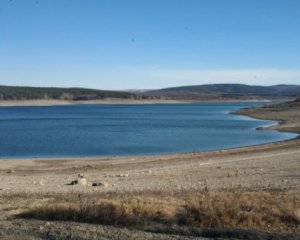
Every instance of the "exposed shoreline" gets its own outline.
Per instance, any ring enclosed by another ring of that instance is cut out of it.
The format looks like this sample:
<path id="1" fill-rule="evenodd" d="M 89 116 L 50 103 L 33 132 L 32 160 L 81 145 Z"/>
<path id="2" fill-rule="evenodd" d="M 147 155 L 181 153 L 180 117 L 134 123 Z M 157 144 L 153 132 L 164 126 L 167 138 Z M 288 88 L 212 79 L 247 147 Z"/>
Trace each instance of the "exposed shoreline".
<path id="1" fill-rule="evenodd" d="M 299 101 L 295 102 L 290 102 L 279 104 L 272 105 L 268 105 L 256 108 L 257 107 L 251 108 L 243 108 L 232 114 L 248 116 L 257 119 L 276 121 L 279 123 L 268 127 L 261 127 L 260 130 L 275 130 L 284 132 L 288 132 L 300 134 L 300 102 Z"/>
<path id="2" fill-rule="evenodd" d="M 197 156 L 216 156 L 220 157 L 224 154 L 251 152 L 260 151 L 263 149 L 265 151 L 274 150 L 278 147 L 284 146 L 289 147 L 294 145 L 300 143 L 300 137 L 298 136 L 294 138 L 285 140 L 253 145 L 229 148 L 205 151 L 188 152 L 168 154 L 146 155 L 113 156 L 84 156 L 86 157 L 79 156 L 57 157 L 11 158 L 0 158 L 0 174 L 1 172 L 1 168 L 6 170 L 18 168 L 18 166 L 34 166 L 36 162 L 47 162 L 60 165 L 59 162 L 70 162 L 66 165 L 72 165 L 73 161 L 77 163 L 84 164 L 90 162 L 116 162 L 117 165 L 121 162 L 134 162 L 143 163 L 155 161 L 158 159 L 167 161 L 174 159 L 179 159 L 183 160 Z M 268 117 L 264 107 L 259 107 L 244 109 L 240 109 L 239 111 L 232 113 L 258 119 L 264 119 L 277 121 L 277 124 L 272 126 L 259 128 L 258 130 L 272 130 L 295 133 L 300 134 L 300 118 L 297 119 L 296 123 L 291 124 L 289 119 L 282 120 L 282 115 L 285 115 L 286 113 L 282 114 L 278 113 L 278 105 L 267 106 L 270 112 L 275 112 L 277 116 Z M 300 115 L 300 107 L 296 113 Z M 294 115 L 296 110 L 292 109 L 292 111 Z M 287 114 L 287 118 L 291 117 Z"/>
<path id="3" fill-rule="evenodd" d="M 165 100 L 144 100 L 122 99 L 106 99 L 104 100 L 88 100 L 84 101 L 54 100 L 24 100 L 26 101 L 16 100 L 0 101 L 0 107 L 3 106 L 51 106 L 70 105 L 74 105 L 83 104 L 81 105 L 90 104 L 162 104 L 183 103 L 191 103 L 187 101 Z"/>
<path id="4" fill-rule="evenodd" d="M 60 100 L 23 100 L 25 101 L 19 100 L 0 100 L 0 107 L 11 106 L 55 106 L 66 105 L 89 104 L 187 104 L 201 102 L 269 102 L 272 100 L 260 99 L 247 99 L 243 100 L 235 99 L 222 99 L 200 100 L 171 100 L 149 99 L 136 100 L 132 99 L 117 99 L 109 98 L 111 99 L 95 100 L 78 101 Z"/>

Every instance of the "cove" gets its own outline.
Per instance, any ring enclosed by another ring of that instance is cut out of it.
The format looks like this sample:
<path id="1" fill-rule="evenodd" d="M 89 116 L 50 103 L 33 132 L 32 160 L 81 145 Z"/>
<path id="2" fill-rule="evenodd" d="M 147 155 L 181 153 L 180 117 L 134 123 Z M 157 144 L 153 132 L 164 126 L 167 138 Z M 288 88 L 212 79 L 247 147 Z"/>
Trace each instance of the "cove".
<path id="1" fill-rule="evenodd" d="M 166 154 L 213 150 L 246 146 L 274 142 L 294 138 L 298 134 L 273 131 L 259 131 L 255 128 L 277 123 L 273 121 L 252 119 L 247 117 L 229 114 L 241 108 L 266 104 L 262 102 L 240 102 L 224 103 L 167 104 L 89 105 L 76 105 L 32 107 L 0 107 L 0 158 L 24 158 L 57 157 L 117 156 Z"/>

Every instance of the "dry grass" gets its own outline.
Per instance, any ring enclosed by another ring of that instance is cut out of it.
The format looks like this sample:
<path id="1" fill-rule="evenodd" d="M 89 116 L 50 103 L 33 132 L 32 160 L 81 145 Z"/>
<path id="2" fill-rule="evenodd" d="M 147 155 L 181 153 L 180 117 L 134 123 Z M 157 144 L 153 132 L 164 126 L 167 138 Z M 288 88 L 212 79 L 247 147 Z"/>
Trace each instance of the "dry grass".
<path id="1" fill-rule="evenodd" d="M 177 212 L 176 217 L 178 223 L 181 224 L 209 228 L 221 227 L 255 229 L 279 229 L 298 228 L 300 223 L 300 219 L 297 213 L 299 210 L 299 197 L 287 193 L 281 192 L 237 192 L 233 193 L 229 192 L 223 192 L 219 193 L 213 192 L 207 192 L 188 199 L 185 205 Z"/>
<path id="2" fill-rule="evenodd" d="M 73 221 L 95 223 L 118 226 L 144 226 L 151 222 L 160 222 L 164 218 L 172 218 L 174 211 L 174 206 L 179 206 L 179 204 L 173 199 L 169 201 L 166 199 L 155 199 L 151 197 L 129 197 L 119 196 L 115 198 L 98 198 L 95 196 L 84 196 L 79 195 L 77 196 L 67 197 L 66 200 L 58 203 L 53 203 L 39 207 L 22 214 L 23 217 L 47 220 L 54 220 Z"/>
<path id="3" fill-rule="evenodd" d="M 21 215 L 22 217 L 47 220 L 54 220 L 73 221 L 104 224 L 118 226 L 130 226 L 139 227 L 153 224 L 180 225 L 207 228 L 233 228 L 296 232 L 300 230 L 300 197 L 297 192 L 279 191 L 224 191 L 220 192 L 205 191 L 194 193 L 186 193 L 182 196 L 178 194 L 168 196 L 152 193 L 132 195 L 115 195 L 111 194 L 104 196 L 90 195 L 92 196 L 72 195 L 67 196 L 63 199 L 56 199 L 47 205 L 32 209 Z"/>

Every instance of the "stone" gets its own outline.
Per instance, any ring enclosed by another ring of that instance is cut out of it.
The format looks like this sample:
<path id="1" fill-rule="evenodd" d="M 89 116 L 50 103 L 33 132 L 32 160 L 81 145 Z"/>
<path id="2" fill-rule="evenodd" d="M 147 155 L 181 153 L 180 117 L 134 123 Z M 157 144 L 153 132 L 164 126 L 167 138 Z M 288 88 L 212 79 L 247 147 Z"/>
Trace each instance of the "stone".
<path id="1" fill-rule="evenodd" d="M 87 186 L 90 187 L 94 186 L 93 185 L 93 183 L 92 182 L 88 182 Z"/>
<path id="2" fill-rule="evenodd" d="M 108 184 L 105 182 L 95 182 L 91 185 L 94 187 L 100 186 L 103 187 L 108 187 Z"/>
<path id="3" fill-rule="evenodd" d="M 78 184 L 78 180 L 73 180 L 75 181 L 70 181 L 72 182 L 68 185 L 77 185 Z"/>
<path id="4" fill-rule="evenodd" d="M 84 178 L 79 178 L 78 181 L 78 185 L 86 186 L 87 184 L 87 180 Z"/>
<path id="5" fill-rule="evenodd" d="M 118 174 L 117 177 L 129 177 L 129 174 Z"/>
<path id="6" fill-rule="evenodd" d="M 294 214 L 295 218 L 299 221 L 297 222 L 300 222 L 300 209 L 296 209 L 294 212 Z"/>
<path id="7" fill-rule="evenodd" d="M 72 182 L 68 185 L 80 185 L 84 186 L 88 185 L 88 183 L 86 179 L 84 178 L 79 178 L 79 179 L 71 181 Z"/>

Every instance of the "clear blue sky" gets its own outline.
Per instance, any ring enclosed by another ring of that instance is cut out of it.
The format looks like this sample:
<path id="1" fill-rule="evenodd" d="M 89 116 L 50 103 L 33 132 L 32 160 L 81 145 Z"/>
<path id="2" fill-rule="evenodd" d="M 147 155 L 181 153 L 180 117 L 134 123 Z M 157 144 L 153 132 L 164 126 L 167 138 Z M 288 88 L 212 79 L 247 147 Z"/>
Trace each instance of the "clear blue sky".
<path id="1" fill-rule="evenodd" d="M 152 0 L 4 0 L 0 0 L 0 85 L 59 86 L 67 87 L 72 86 L 105 89 L 140 89 L 197 84 L 232 82 L 267 85 L 284 83 L 300 84 L 300 0 Z"/>

